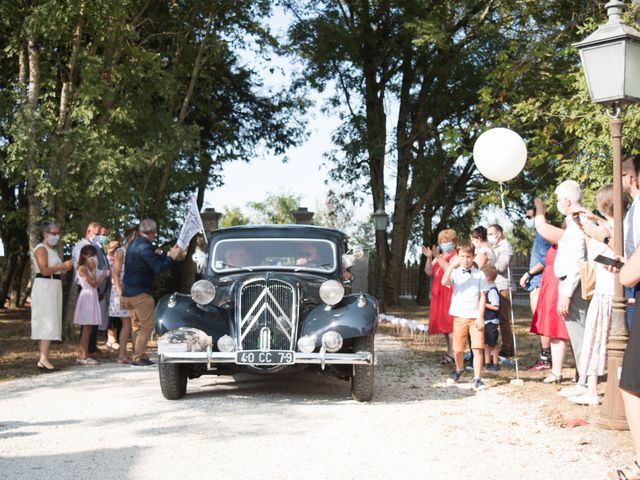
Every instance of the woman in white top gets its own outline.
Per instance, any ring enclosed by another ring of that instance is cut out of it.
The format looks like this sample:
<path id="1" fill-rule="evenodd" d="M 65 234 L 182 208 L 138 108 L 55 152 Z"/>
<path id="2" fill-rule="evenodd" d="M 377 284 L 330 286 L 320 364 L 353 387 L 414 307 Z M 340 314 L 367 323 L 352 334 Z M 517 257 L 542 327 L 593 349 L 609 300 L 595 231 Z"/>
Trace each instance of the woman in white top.
<path id="1" fill-rule="evenodd" d="M 60 236 L 60 227 L 54 222 L 46 221 L 39 226 L 43 241 L 34 248 L 32 257 L 36 274 L 32 287 L 31 296 L 31 338 L 39 341 L 39 359 L 37 363 L 38 369 L 44 373 L 56 370 L 48 359 L 51 340 L 61 340 L 62 314 L 62 289 L 61 274 L 73 268 L 72 260 L 63 262 L 54 248 L 58 243 Z"/>
<path id="2" fill-rule="evenodd" d="M 475 253 L 474 262 L 479 270 L 482 270 L 486 265 L 495 266 L 496 260 L 496 255 L 487 240 L 487 229 L 481 225 L 473 229 L 470 234 L 470 240 L 475 248 Z"/>

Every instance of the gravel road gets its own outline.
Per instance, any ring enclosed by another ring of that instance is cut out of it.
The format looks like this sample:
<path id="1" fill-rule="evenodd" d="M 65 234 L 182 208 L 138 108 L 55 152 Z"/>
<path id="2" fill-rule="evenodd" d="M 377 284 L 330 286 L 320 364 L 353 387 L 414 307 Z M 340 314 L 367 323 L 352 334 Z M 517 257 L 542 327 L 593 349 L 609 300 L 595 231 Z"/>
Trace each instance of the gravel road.
<path id="1" fill-rule="evenodd" d="M 189 382 L 187 397 L 179 401 L 166 401 L 160 394 L 156 367 L 134 367 L 106 364 L 96 367 L 80 367 L 0 384 L 0 479 L 190 479 L 194 478 L 237 479 L 355 479 L 442 479 L 455 478 L 542 479 L 600 479 L 625 450 L 610 439 L 623 438 L 590 426 L 565 430 L 543 420 L 540 403 L 531 403 L 517 388 L 506 384 L 475 394 L 467 382 L 451 387 L 445 386 L 446 371 L 430 365 L 391 336 L 377 336 L 378 369 L 375 401 L 363 405 L 350 399 L 348 382 L 310 372 L 289 377 L 204 377 Z"/>

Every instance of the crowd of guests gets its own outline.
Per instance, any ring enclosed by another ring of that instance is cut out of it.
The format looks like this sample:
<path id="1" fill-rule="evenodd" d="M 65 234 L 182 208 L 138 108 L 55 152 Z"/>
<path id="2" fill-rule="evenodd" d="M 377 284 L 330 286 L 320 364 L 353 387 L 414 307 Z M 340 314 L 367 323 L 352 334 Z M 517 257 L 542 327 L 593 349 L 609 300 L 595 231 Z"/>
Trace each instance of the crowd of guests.
<path id="1" fill-rule="evenodd" d="M 626 287 L 629 338 L 621 372 L 608 372 L 619 376 L 619 384 L 637 456 L 640 460 L 640 309 L 633 309 L 640 292 L 640 217 L 638 179 L 640 175 L 640 154 L 625 159 L 623 166 L 623 190 L 633 201 L 627 211 L 623 226 L 625 258 L 616 258 L 613 249 L 614 227 L 613 212 L 614 194 L 612 185 L 603 186 L 596 194 L 596 215 L 583 207 L 581 187 L 572 179 L 560 183 L 555 190 L 557 211 L 564 217 L 560 227 L 547 221 L 545 204 L 538 197 L 524 213 L 524 220 L 533 237 L 529 268 L 519 281 L 520 286 L 529 292 L 532 318 L 530 331 L 540 337 L 540 357 L 529 370 L 546 371 L 543 383 L 560 385 L 568 380 L 562 376 L 568 344 L 571 348 L 577 369 L 572 383 L 559 389 L 558 394 L 574 404 L 595 406 L 601 402 L 597 388 L 599 379 L 607 373 L 607 344 L 613 311 L 615 268 L 611 261 L 618 260 L 626 263 L 620 270 L 620 280 Z M 432 277 L 429 335 L 442 334 L 446 340 L 447 350 L 439 361 L 443 364 L 454 363 L 454 369 L 447 380 L 449 384 L 456 384 L 465 373 L 464 356 L 469 344 L 471 363 L 466 368 L 473 371 L 472 386 L 476 391 L 487 388 L 481 374 L 499 369 L 498 356 L 509 357 L 515 354 L 515 339 L 511 329 L 512 311 L 511 296 L 514 286 L 511 282 L 510 267 L 513 251 L 500 225 L 480 226 L 464 234 L 470 241 L 461 241 L 457 233 L 450 229 L 439 232 L 437 246 L 421 248 L 426 257 L 425 272 Z M 633 467 L 611 472 L 611 478 L 640 478 L 640 465 L 637 461 Z M 500 351 L 496 325 L 499 325 Z"/>
<path id="2" fill-rule="evenodd" d="M 139 226 L 127 227 L 123 233 L 110 242 L 108 229 L 96 222 L 89 223 L 84 236 L 73 248 L 72 259 L 65 261 L 61 260 L 55 248 L 60 238 L 60 226 L 54 222 L 43 222 L 40 227 L 43 241 L 35 247 L 33 256 L 36 275 L 32 286 L 31 299 L 31 311 L 32 339 L 39 341 L 39 358 L 36 367 L 45 374 L 57 370 L 49 359 L 50 342 L 62 340 L 62 273 L 73 270 L 75 286 L 78 290 L 73 323 L 81 329 L 76 364 L 95 367 L 99 363 L 94 357 L 99 350 L 97 343 L 99 331 L 106 332 L 106 346 L 108 351 L 117 352 L 117 363 L 144 366 L 155 364 L 146 355 L 147 346 L 153 332 L 155 303 L 152 296 L 154 277 L 171 266 L 182 251 L 177 245 L 166 254 L 152 246 L 158 230 L 156 224 L 152 219 L 144 219 Z M 131 338 L 133 350 L 131 358 L 127 353 L 127 344 Z"/>

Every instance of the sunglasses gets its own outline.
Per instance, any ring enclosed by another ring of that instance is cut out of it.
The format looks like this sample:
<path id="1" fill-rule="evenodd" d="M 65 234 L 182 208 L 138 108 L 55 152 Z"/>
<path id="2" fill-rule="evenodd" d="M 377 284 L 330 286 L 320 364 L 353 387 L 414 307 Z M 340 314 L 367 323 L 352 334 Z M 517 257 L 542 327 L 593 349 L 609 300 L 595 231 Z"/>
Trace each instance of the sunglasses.
<path id="1" fill-rule="evenodd" d="M 312 257 L 315 253 L 316 252 L 312 252 L 304 251 L 303 252 L 299 252 L 299 254 L 301 257 L 308 258 Z"/>

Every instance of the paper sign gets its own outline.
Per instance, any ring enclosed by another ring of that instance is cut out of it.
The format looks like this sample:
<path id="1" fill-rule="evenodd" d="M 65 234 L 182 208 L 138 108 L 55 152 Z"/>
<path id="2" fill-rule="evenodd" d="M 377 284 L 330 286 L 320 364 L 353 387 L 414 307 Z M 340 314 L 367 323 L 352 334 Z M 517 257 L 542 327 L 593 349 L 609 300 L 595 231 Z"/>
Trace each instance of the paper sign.
<path id="1" fill-rule="evenodd" d="M 193 196 L 189 205 L 189 209 L 176 244 L 184 250 L 186 250 L 192 238 L 198 233 L 204 231 L 204 229 L 200 214 L 196 201 L 195 196 Z"/>

